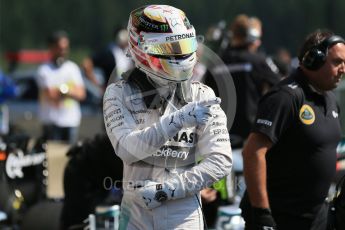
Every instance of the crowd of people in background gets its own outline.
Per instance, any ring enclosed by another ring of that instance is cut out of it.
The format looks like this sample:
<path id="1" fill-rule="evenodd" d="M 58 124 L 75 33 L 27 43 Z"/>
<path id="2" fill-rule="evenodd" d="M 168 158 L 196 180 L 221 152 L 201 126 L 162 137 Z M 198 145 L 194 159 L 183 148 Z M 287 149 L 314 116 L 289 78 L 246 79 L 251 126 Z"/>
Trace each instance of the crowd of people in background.
<path id="1" fill-rule="evenodd" d="M 79 137 L 78 130 L 81 119 L 80 104 L 87 96 L 85 83 L 91 82 L 91 90 L 97 89 L 97 94 L 102 96 L 110 78 L 113 82 L 121 79 L 124 72 L 133 69 L 135 63 L 127 56 L 128 38 L 127 28 L 117 26 L 109 43 L 103 49 L 95 50 L 88 56 L 84 57 L 81 63 L 74 63 L 74 68 L 66 67 L 71 61 L 68 56 L 70 48 L 68 34 L 61 30 L 48 35 L 50 41 L 55 36 L 64 36 L 66 41 L 54 41 L 56 45 L 49 41 L 48 47 L 52 60 L 48 63 L 43 64 L 38 70 L 37 83 L 40 89 L 39 97 L 40 105 L 40 120 L 43 125 L 42 136 L 46 139 L 64 140 L 74 144 Z M 267 89 L 289 73 L 295 67 L 290 52 L 283 48 L 277 50 L 275 54 L 268 56 L 258 50 L 261 46 L 262 28 L 262 22 L 257 18 L 240 14 L 228 25 L 223 21 L 221 28 L 210 26 L 201 44 L 208 46 L 221 57 L 227 66 L 231 65 L 235 67 L 229 69 L 236 86 L 236 94 L 242 96 L 238 97 L 236 118 L 233 127 L 233 134 L 245 139 L 248 134 L 256 110 L 255 107 L 259 98 Z M 195 66 L 193 80 L 202 81 L 213 88 L 217 93 L 217 89 L 214 79 L 208 77 L 206 66 L 200 61 Z M 62 69 L 74 69 L 75 73 L 70 75 L 79 80 L 59 80 L 54 83 L 46 79 L 56 79 L 52 77 L 46 77 L 46 75 L 62 75 L 67 71 Z M 255 74 L 254 78 L 248 78 L 236 77 L 248 73 Z M 198 60 L 201 60 L 203 55 L 202 46 L 199 46 L 198 55 Z M 236 62 L 242 63 L 243 59 L 247 61 L 239 70 Z M 71 117 L 68 122 L 64 117 L 65 116 Z M 247 120 L 240 123 L 237 119 Z M 249 70 L 254 67 L 254 71 Z M 63 110 L 61 106 L 66 106 Z M 241 128 L 237 127 L 241 123 Z"/>

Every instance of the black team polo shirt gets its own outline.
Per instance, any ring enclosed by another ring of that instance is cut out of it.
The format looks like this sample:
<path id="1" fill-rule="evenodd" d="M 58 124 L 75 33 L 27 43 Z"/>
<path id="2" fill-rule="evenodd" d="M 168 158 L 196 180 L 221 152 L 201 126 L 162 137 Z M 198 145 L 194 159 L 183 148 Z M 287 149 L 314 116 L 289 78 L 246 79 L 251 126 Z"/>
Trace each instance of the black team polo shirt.
<path id="1" fill-rule="evenodd" d="M 296 215 L 304 213 L 314 213 L 323 202 L 327 195 L 332 180 L 335 174 L 336 166 L 336 148 L 341 138 L 341 130 L 339 118 L 339 112 L 334 93 L 330 91 L 320 94 L 311 88 L 301 70 L 297 69 L 289 78 L 283 80 L 260 100 L 259 107 L 255 123 L 253 128 L 253 132 L 258 132 L 267 136 L 273 143 L 272 148 L 266 153 L 267 167 L 267 186 L 271 208 L 273 213 L 286 212 Z"/>

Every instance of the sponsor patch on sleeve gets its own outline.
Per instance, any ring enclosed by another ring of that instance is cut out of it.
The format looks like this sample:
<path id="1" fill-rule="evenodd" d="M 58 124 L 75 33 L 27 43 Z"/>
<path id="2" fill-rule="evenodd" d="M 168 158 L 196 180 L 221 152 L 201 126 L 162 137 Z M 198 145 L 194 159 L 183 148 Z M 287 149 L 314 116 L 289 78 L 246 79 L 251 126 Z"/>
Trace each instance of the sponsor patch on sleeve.
<path id="1" fill-rule="evenodd" d="M 271 127 L 272 126 L 272 122 L 268 120 L 262 119 L 257 119 L 257 122 L 255 123 L 260 124 Z"/>

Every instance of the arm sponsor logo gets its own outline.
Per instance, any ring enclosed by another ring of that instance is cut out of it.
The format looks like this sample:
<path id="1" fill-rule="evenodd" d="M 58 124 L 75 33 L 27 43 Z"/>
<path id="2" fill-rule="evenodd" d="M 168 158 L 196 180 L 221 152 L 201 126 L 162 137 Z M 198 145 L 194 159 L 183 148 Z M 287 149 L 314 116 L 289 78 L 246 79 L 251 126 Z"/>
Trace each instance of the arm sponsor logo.
<path id="1" fill-rule="evenodd" d="M 105 119 L 107 120 L 114 115 L 121 113 L 121 109 L 119 108 L 117 109 L 116 109 L 112 111 L 105 115 Z"/>
<path id="2" fill-rule="evenodd" d="M 120 127 L 124 125 L 124 122 L 119 122 L 121 123 L 116 124 L 110 128 L 110 129 L 112 133 L 113 129 L 118 128 L 116 127 Z M 111 126 L 113 124 L 108 124 L 107 122 L 107 127 Z"/>
<path id="3" fill-rule="evenodd" d="M 108 121 L 111 122 L 116 122 L 120 120 L 123 120 L 124 119 L 124 115 L 120 115 L 116 117 L 115 117 Z"/>
<path id="4" fill-rule="evenodd" d="M 228 134 L 228 130 L 225 128 L 223 129 L 213 129 L 212 131 L 214 135 L 227 134 Z"/>
<path id="5" fill-rule="evenodd" d="M 257 119 L 257 124 L 263 124 L 263 125 L 271 127 L 272 126 L 272 122 L 268 120 L 262 119 Z"/>
<path id="6" fill-rule="evenodd" d="M 215 141 L 218 142 L 230 142 L 230 139 L 228 138 L 219 138 Z"/>
<path id="7" fill-rule="evenodd" d="M 213 121 L 211 124 L 211 126 L 216 126 L 216 127 L 220 126 L 224 126 L 227 124 L 224 122 Z"/>
<path id="8" fill-rule="evenodd" d="M 143 109 L 139 110 L 130 110 L 129 108 L 129 112 L 132 114 L 150 114 L 151 112 L 151 111 Z"/>

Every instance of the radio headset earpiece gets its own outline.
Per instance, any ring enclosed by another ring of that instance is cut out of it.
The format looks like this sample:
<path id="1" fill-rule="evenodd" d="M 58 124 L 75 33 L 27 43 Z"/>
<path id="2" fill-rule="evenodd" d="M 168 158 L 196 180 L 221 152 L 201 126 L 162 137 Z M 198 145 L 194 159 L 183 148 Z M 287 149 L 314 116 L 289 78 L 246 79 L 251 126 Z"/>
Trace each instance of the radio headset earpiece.
<path id="1" fill-rule="evenodd" d="M 261 23 L 258 18 L 253 17 L 249 17 L 249 27 L 246 32 L 246 42 L 250 44 L 257 40 L 261 38 L 261 30 L 260 32 Z"/>
<path id="2" fill-rule="evenodd" d="M 334 44 L 341 43 L 345 43 L 344 39 L 342 37 L 335 35 L 334 35 L 327 38 L 317 45 L 308 50 L 304 55 L 302 59 L 302 65 L 306 68 L 310 70 L 317 70 L 322 67 L 323 64 L 325 63 L 328 52 L 329 47 L 333 46 Z"/>
<path id="3" fill-rule="evenodd" d="M 258 29 L 254 28 L 251 28 L 247 30 L 246 42 L 250 44 L 251 43 L 252 43 L 257 40 L 260 39 L 260 31 L 259 33 Z"/>

